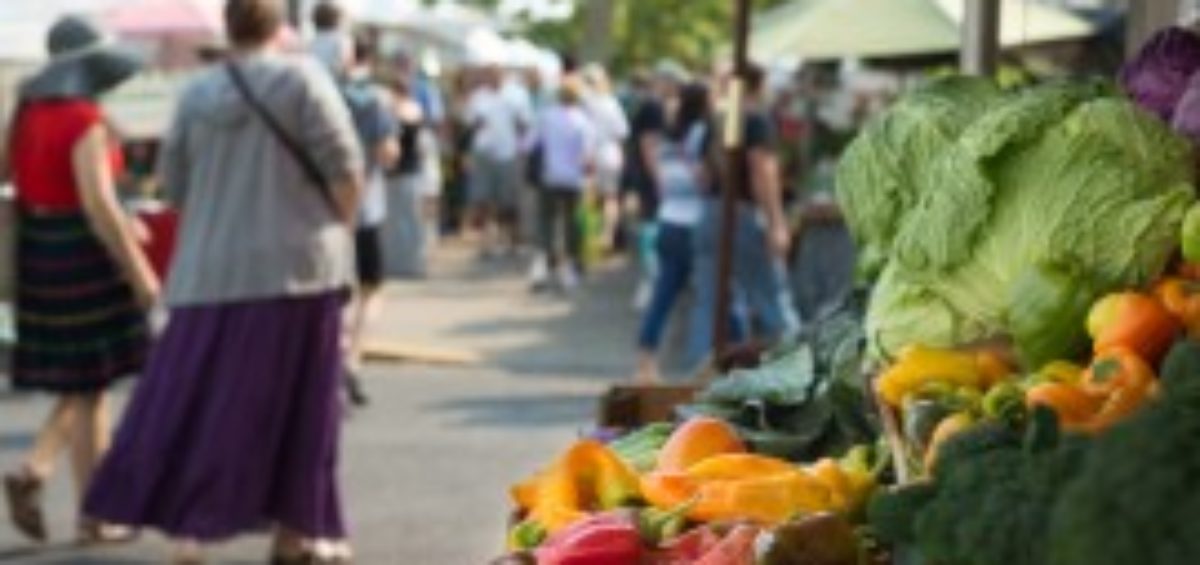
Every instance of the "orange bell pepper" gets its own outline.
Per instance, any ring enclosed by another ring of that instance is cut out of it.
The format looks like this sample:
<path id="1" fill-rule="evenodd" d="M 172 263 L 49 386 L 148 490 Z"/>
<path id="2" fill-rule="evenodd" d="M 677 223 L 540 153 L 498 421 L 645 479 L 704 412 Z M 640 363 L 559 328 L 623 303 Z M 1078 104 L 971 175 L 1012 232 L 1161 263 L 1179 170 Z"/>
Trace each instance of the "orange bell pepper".
<path id="1" fill-rule="evenodd" d="M 1077 384 L 1058 382 L 1047 382 L 1035 386 L 1026 391 L 1026 404 L 1031 407 L 1038 406 L 1044 406 L 1054 411 L 1058 416 L 1061 425 L 1064 429 L 1072 431 L 1082 431 L 1090 420 L 1095 417 L 1103 402 L 1103 397 L 1090 394 Z"/>
<path id="2" fill-rule="evenodd" d="M 674 431 L 660 450 L 657 461 L 657 471 L 682 471 L 694 464 L 712 456 L 724 453 L 736 453 L 745 452 L 746 448 L 733 427 L 724 421 L 708 417 L 695 417 L 682 424 Z"/>
<path id="3" fill-rule="evenodd" d="M 1200 282 L 1174 277 L 1161 280 L 1155 287 L 1155 294 L 1169 312 L 1187 329 L 1190 336 L 1194 337 L 1200 337 Z"/>
<path id="4" fill-rule="evenodd" d="M 1094 432 L 1102 431 L 1133 414 L 1158 393 L 1158 384 L 1157 379 L 1151 367 L 1131 350 L 1121 348 L 1117 348 L 1096 358 L 1084 377 L 1082 385 L 1088 393 L 1102 395 L 1104 399 L 1096 414 L 1084 424 L 1084 430 Z"/>
<path id="5" fill-rule="evenodd" d="M 1174 317 L 1155 297 L 1135 292 L 1109 294 L 1094 305 L 1088 316 L 1087 329 L 1094 342 L 1094 351 L 1099 354 L 1118 347 L 1127 348 L 1148 362 L 1157 363 L 1173 342 L 1181 327 Z"/>

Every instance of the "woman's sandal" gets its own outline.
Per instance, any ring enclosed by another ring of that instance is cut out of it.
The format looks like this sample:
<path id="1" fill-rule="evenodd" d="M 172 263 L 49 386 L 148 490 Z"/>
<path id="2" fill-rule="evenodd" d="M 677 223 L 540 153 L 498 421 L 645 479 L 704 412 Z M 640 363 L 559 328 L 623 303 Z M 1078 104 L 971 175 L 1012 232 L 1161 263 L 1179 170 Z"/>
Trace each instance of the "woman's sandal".
<path id="1" fill-rule="evenodd" d="M 32 540 L 44 543 L 48 537 L 41 505 L 42 480 L 26 469 L 19 473 L 5 475 L 4 484 L 10 517 L 17 530 Z"/>
<path id="2" fill-rule="evenodd" d="M 272 551 L 270 559 L 271 565 L 316 565 L 320 562 L 315 552 L 308 550 L 299 550 L 285 551 L 277 548 Z"/>
<path id="3" fill-rule="evenodd" d="M 203 565 L 205 561 L 203 555 L 203 551 L 198 543 L 190 541 L 185 541 L 177 543 L 170 561 L 170 565 Z"/>
<path id="4" fill-rule="evenodd" d="M 138 530 L 129 527 L 107 523 L 91 519 L 82 519 L 79 525 L 77 543 L 82 546 L 93 545 L 109 545 L 129 543 L 136 540 L 139 535 Z"/>

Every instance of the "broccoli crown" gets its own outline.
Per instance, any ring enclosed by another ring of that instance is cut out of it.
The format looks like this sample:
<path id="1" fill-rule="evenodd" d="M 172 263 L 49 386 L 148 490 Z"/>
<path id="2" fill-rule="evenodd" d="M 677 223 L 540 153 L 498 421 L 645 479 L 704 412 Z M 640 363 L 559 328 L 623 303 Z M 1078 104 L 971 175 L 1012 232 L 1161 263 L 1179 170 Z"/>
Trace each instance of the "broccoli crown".
<path id="1" fill-rule="evenodd" d="M 1020 449 L 1022 438 L 1018 432 L 1008 425 L 1000 422 L 989 421 L 980 424 L 947 440 L 938 450 L 938 463 L 934 471 L 934 478 L 939 481 L 951 470 L 961 465 L 973 465 L 975 457 L 993 450 Z"/>
<path id="2" fill-rule="evenodd" d="M 952 456 L 939 465 L 935 496 L 917 513 L 912 532 L 917 545 L 929 561 L 959 565 L 1042 565 L 1047 563 L 1048 529 L 1055 501 L 1063 485 L 1072 480 L 1088 449 L 1086 440 L 1060 439 L 1055 418 L 1034 417 L 1024 439 L 1016 431 L 1003 425 L 985 426 L 953 439 L 946 446 Z"/>
<path id="3" fill-rule="evenodd" d="M 932 483 L 920 482 L 885 490 L 880 488 L 872 497 L 867 508 L 867 520 L 876 539 L 889 544 L 909 544 L 915 542 L 915 534 L 913 530 L 916 515 L 937 495 L 937 488 Z"/>
<path id="4" fill-rule="evenodd" d="M 1054 510 L 1051 532 L 1054 543 L 1050 557 L 1054 565 L 1122 565 L 1127 564 L 1166 565 L 1200 563 L 1200 489 L 1195 488 L 1200 471 L 1200 395 L 1168 395 L 1165 399 L 1099 438 L 1077 477 L 1062 494 Z"/>

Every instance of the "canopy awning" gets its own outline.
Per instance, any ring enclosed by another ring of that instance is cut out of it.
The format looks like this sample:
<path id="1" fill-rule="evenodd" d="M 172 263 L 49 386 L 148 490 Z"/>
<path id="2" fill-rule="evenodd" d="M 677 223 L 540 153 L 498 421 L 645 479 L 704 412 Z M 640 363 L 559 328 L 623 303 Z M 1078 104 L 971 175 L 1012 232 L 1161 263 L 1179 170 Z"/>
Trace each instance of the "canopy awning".
<path id="1" fill-rule="evenodd" d="M 797 0 L 762 14 L 757 20 L 750 47 L 752 57 L 763 60 L 790 58 L 824 59 L 847 57 L 892 57 L 952 52 L 959 49 L 962 39 L 961 26 L 964 13 L 964 0 Z M 1026 0 L 1002 0 L 1000 37 L 1002 46 L 1011 47 L 1084 38 L 1096 33 L 1094 24 L 1066 10 Z"/>
<path id="2" fill-rule="evenodd" d="M 105 13 L 102 19 L 104 24 L 111 32 L 124 37 L 165 37 L 178 36 L 220 38 L 224 27 L 221 12 L 222 0 L 130 0 Z"/>

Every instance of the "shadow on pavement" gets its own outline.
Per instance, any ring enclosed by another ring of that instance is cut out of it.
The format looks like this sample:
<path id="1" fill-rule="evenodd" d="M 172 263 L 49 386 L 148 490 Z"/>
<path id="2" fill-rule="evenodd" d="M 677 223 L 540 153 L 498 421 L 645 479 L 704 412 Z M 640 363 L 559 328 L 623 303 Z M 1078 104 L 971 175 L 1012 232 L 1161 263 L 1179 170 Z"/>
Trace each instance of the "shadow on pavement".
<path id="1" fill-rule="evenodd" d="M 580 421 L 580 415 L 589 413 L 596 408 L 597 397 L 593 394 L 537 394 L 533 395 L 504 395 L 469 397 L 431 405 L 428 410 L 448 412 L 455 418 L 454 425 L 464 427 L 511 428 L 538 427 Z"/>
<path id="2" fill-rule="evenodd" d="M 34 440 L 33 434 L 28 432 L 0 432 L 0 451 L 23 451 L 32 447 Z"/>
<path id="3" fill-rule="evenodd" d="M 100 555 L 86 556 L 78 554 L 83 548 L 74 543 L 63 542 L 58 543 L 12 548 L 0 548 L 0 563 L 35 563 L 41 565 L 147 565 L 160 562 L 153 560 L 108 557 Z"/>

